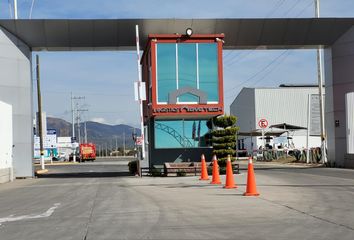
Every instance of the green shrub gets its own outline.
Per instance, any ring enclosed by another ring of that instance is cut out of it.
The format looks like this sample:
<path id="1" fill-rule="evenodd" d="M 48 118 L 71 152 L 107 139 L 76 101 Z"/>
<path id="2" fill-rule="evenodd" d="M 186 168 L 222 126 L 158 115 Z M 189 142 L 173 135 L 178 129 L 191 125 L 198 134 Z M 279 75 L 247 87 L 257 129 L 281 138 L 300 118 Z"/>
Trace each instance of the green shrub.
<path id="1" fill-rule="evenodd" d="M 225 115 L 226 116 L 220 116 L 209 120 L 209 124 L 217 129 L 211 131 L 212 135 L 213 154 L 217 156 L 221 165 L 221 166 L 225 166 L 225 160 L 222 159 L 226 158 L 229 154 L 232 158 L 232 156 L 236 156 L 236 135 L 239 129 L 239 128 L 235 126 L 238 117 L 233 116 L 229 116 Z"/>
<path id="2" fill-rule="evenodd" d="M 237 127 L 233 127 L 231 128 L 216 130 L 212 131 L 213 138 L 214 137 L 223 137 L 232 135 L 236 135 L 236 134 L 238 130 L 238 128 Z"/>
<path id="3" fill-rule="evenodd" d="M 214 137 L 212 140 L 213 143 L 218 144 L 228 142 L 235 142 L 236 140 L 236 135 L 228 135 L 230 136 L 218 137 Z"/>
<path id="4" fill-rule="evenodd" d="M 176 173 L 178 177 L 186 176 L 186 171 L 184 170 L 178 170 Z"/>
<path id="5" fill-rule="evenodd" d="M 221 116 L 213 119 L 213 124 L 221 128 L 225 128 L 224 129 L 229 127 L 234 126 L 237 120 L 237 117 L 235 116 L 230 116 L 224 115 L 226 116 Z"/>
<path id="6" fill-rule="evenodd" d="M 236 143 L 234 142 L 225 142 L 227 143 L 222 143 L 218 144 L 214 143 L 213 146 L 213 148 L 217 150 L 220 149 L 235 149 L 236 147 Z"/>
<path id="7" fill-rule="evenodd" d="M 212 166 L 208 166 L 210 167 L 207 167 L 207 171 L 209 175 L 212 175 L 212 171 L 213 167 Z"/>
<path id="8" fill-rule="evenodd" d="M 226 167 L 222 166 L 224 167 L 219 167 L 219 174 L 221 175 L 225 175 L 226 173 Z"/>
<path id="9" fill-rule="evenodd" d="M 221 149 L 217 150 L 213 150 L 213 153 L 217 155 L 218 159 L 221 158 L 226 158 L 228 155 L 233 156 L 235 155 L 236 151 L 235 149 Z"/>
<path id="10" fill-rule="evenodd" d="M 151 176 L 156 177 L 161 177 L 162 175 L 162 173 L 160 169 L 152 168 L 151 171 Z"/>
<path id="11" fill-rule="evenodd" d="M 220 166 L 219 164 L 219 174 L 221 175 L 225 175 L 226 173 L 226 165 Z M 207 169 L 208 175 L 212 175 L 212 167 L 208 167 Z"/>
<path id="12" fill-rule="evenodd" d="M 220 167 L 224 167 L 225 169 L 226 165 L 227 157 L 222 157 L 224 158 L 219 158 L 218 161 L 218 163 Z M 236 159 L 237 158 L 231 157 L 231 162 L 235 161 Z"/>
<path id="13" fill-rule="evenodd" d="M 137 171 L 137 162 L 135 159 L 134 161 L 130 161 L 128 164 L 129 171 L 131 174 L 135 174 Z"/>

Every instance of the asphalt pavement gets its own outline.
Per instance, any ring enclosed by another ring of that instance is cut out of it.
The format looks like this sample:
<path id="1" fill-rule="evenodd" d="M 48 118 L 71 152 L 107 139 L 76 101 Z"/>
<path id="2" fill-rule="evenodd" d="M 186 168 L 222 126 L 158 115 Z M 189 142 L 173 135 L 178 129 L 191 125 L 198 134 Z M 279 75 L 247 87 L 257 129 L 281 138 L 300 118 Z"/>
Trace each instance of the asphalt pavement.
<path id="1" fill-rule="evenodd" d="M 208 181 L 199 181 L 197 177 L 166 177 L 162 178 L 146 177 L 141 178 L 128 175 L 127 160 L 104 159 L 93 163 L 74 164 L 61 166 L 49 166 L 49 174 L 42 178 L 21 180 L 0 185 L 0 240 L 14 239 L 18 240 L 65 239 L 91 240 L 108 239 L 298 239 L 354 239 L 354 171 L 345 169 L 321 168 L 304 168 L 296 166 L 258 165 L 256 169 L 257 188 L 261 195 L 257 197 L 243 197 L 247 175 L 245 170 L 234 176 L 238 189 L 224 189 L 219 185 L 210 185 Z"/>

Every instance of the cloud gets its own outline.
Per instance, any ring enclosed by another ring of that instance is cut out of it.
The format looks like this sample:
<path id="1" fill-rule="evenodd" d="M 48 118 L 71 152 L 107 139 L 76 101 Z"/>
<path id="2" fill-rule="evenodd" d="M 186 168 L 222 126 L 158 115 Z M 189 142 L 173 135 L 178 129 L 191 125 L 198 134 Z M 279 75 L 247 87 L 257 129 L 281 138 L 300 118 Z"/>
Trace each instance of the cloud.
<path id="1" fill-rule="evenodd" d="M 115 125 L 123 124 L 127 124 L 126 123 L 125 119 L 118 118 L 120 119 L 116 119 L 114 122 Z"/>
<path id="2" fill-rule="evenodd" d="M 99 123 L 106 124 L 106 122 L 105 118 L 99 117 L 93 117 L 95 118 L 91 118 L 90 121 Z"/>

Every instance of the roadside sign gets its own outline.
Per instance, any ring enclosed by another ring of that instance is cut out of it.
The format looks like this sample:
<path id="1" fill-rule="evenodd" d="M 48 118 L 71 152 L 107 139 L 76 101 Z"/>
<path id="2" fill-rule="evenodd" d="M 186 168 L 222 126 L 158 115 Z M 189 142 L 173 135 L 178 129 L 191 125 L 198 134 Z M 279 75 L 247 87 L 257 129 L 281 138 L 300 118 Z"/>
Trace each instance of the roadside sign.
<path id="1" fill-rule="evenodd" d="M 56 129 L 47 129 L 47 135 L 56 135 L 57 134 Z"/>
<path id="2" fill-rule="evenodd" d="M 136 140 L 136 145 L 137 145 L 141 146 L 143 142 L 143 138 L 141 137 L 137 137 Z"/>
<path id="3" fill-rule="evenodd" d="M 258 123 L 258 126 L 263 129 L 268 127 L 268 121 L 265 119 L 260 119 Z"/>

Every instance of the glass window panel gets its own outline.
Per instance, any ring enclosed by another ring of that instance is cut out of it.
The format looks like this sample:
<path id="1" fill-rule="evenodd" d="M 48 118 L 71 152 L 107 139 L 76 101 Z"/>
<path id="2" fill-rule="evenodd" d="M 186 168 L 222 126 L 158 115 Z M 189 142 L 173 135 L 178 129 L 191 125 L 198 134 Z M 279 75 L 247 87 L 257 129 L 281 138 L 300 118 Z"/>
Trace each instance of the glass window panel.
<path id="1" fill-rule="evenodd" d="M 157 74 L 158 98 L 158 102 L 168 102 L 168 97 L 170 92 L 176 90 L 177 86 L 176 85 L 176 44 L 171 44 L 163 43 L 161 44 L 157 44 Z"/>
<path id="2" fill-rule="evenodd" d="M 156 121 L 155 124 L 155 148 L 181 148 L 181 137 L 183 136 L 183 132 L 182 121 Z"/>
<path id="3" fill-rule="evenodd" d="M 202 147 L 206 147 L 206 141 L 205 136 L 209 130 L 206 125 L 206 120 L 177 120 L 173 121 L 172 120 L 168 121 L 155 121 L 155 148 L 185 148 Z"/>
<path id="4" fill-rule="evenodd" d="M 178 44 L 178 87 L 179 89 L 187 87 L 197 88 L 197 71 L 196 48 L 196 44 L 190 44 Z M 199 98 L 193 95 L 189 94 L 184 95 L 179 97 L 179 102 L 194 102 L 199 101 Z"/>
<path id="5" fill-rule="evenodd" d="M 198 46 L 198 50 L 199 72 L 199 89 L 207 93 L 208 101 L 218 102 L 219 98 L 218 87 L 218 72 L 217 43 L 199 43 Z"/>

